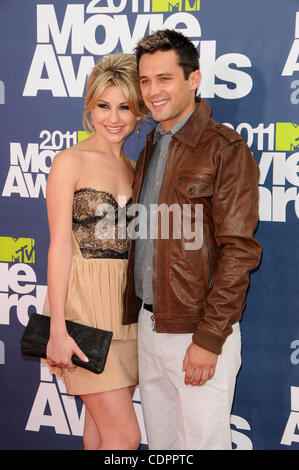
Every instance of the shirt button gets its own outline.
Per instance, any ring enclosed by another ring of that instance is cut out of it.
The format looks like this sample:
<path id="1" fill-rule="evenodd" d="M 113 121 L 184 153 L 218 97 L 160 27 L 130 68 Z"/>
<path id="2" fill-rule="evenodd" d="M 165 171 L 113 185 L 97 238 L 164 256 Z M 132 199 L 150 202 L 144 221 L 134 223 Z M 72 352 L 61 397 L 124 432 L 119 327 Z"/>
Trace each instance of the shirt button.
<path id="1" fill-rule="evenodd" d="M 146 298 L 149 298 L 149 294 L 146 294 Z"/>
<path id="2" fill-rule="evenodd" d="M 166 158 L 166 154 L 164 154 L 162 156 L 164 160 Z"/>
<path id="3" fill-rule="evenodd" d="M 159 186 L 161 184 L 158 182 L 156 182 L 156 186 Z"/>
<path id="4" fill-rule="evenodd" d="M 151 266 L 148 266 L 148 271 L 151 271 Z"/>

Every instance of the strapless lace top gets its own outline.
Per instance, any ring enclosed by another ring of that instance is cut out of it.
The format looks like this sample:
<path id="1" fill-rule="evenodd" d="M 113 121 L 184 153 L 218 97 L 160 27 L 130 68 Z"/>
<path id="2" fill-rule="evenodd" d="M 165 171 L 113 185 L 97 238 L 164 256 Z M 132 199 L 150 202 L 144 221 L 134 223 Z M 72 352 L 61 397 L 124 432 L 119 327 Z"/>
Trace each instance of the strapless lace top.
<path id="1" fill-rule="evenodd" d="M 90 188 L 82 188 L 74 192 L 73 207 L 72 229 L 83 258 L 109 258 L 128 259 L 129 240 L 127 236 L 127 225 L 133 218 L 127 215 L 127 210 L 132 201 L 131 197 L 124 206 L 120 206 L 115 199 L 109 192 L 97 190 Z"/>

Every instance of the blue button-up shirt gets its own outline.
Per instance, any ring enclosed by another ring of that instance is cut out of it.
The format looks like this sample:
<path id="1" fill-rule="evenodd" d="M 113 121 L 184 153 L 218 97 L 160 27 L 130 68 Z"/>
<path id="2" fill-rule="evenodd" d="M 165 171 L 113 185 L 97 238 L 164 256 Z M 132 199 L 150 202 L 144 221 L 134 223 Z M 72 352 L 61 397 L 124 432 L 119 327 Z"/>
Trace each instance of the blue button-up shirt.
<path id="1" fill-rule="evenodd" d="M 156 213 L 160 190 L 164 176 L 168 154 L 168 150 L 171 138 L 186 122 L 192 113 L 191 113 L 169 130 L 165 133 L 160 122 L 155 130 L 154 139 L 155 146 L 146 172 L 139 198 L 139 204 L 143 206 L 142 214 L 139 217 L 139 232 L 142 236 L 135 239 L 135 255 L 134 278 L 136 295 L 147 304 L 153 304 L 153 290 L 152 286 L 153 260 L 154 251 L 153 238 L 156 228 Z"/>

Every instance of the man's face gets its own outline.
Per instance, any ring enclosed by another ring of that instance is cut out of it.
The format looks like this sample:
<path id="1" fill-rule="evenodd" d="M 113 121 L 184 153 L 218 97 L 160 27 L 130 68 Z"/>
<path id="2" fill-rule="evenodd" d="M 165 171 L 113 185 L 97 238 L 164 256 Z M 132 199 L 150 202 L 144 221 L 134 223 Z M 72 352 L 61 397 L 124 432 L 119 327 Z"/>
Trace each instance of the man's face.
<path id="1" fill-rule="evenodd" d="M 182 67 L 178 65 L 178 56 L 174 50 L 169 51 L 159 51 L 152 54 L 144 54 L 141 58 L 139 64 L 139 71 L 141 91 L 146 106 L 150 110 L 155 121 L 161 122 L 164 131 L 168 131 L 177 123 L 181 121 L 184 117 L 195 109 L 195 93 L 200 81 L 200 74 L 199 70 L 192 72 L 186 81 Z"/>

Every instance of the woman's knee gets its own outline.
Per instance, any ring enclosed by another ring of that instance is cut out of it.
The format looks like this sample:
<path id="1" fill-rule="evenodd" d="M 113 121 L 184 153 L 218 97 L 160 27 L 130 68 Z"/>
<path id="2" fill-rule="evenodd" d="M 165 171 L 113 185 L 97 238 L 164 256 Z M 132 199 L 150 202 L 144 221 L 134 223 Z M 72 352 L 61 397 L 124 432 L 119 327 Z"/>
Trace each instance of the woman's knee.
<path id="1" fill-rule="evenodd" d="M 118 429 L 113 432 L 113 434 L 107 433 L 103 433 L 101 441 L 101 448 L 106 449 L 127 450 L 136 450 L 139 448 L 141 441 L 141 436 L 140 432 L 139 427 L 135 429 Z"/>
<path id="2" fill-rule="evenodd" d="M 135 433 L 133 433 L 129 436 L 128 437 L 128 450 L 135 450 L 139 448 L 141 441 L 141 436 L 139 428 L 137 429 L 136 429 Z"/>

